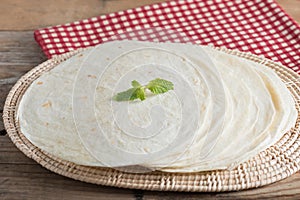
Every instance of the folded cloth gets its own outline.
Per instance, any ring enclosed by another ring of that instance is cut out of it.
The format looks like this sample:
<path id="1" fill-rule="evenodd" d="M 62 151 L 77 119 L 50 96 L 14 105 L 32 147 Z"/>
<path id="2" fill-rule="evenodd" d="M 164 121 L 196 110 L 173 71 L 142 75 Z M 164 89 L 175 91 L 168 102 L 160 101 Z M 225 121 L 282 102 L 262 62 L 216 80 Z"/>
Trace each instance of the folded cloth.
<path id="1" fill-rule="evenodd" d="M 149 29 L 153 27 L 175 30 L 183 33 L 190 38 L 196 43 L 206 45 L 223 46 L 227 48 L 239 50 L 265 56 L 265 57 L 281 63 L 300 73 L 300 26 L 273 0 L 235 0 L 231 1 L 221 0 L 175 0 L 136 8 L 91 18 L 66 24 L 40 29 L 34 32 L 35 38 L 48 58 L 77 49 L 96 45 L 104 42 L 108 40 L 113 36 L 134 30 L 145 29 Z M 138 39 L 145 40 L 150 39 L 151 34 L 147 34 Z"/>

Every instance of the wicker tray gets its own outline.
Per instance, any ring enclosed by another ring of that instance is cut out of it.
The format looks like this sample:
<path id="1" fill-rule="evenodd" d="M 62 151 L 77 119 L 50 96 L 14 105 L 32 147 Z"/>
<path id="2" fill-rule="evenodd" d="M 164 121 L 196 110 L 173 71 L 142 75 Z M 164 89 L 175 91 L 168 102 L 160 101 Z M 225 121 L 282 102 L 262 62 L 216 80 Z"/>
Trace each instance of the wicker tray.
<path id="1" fill-rule="evenodd" d="M 78 50 L 54 57 L 36 67 L 22 77 L 14 86 L 11 90 L 5 102 L 3 118 L 5 127 L 9 136 L 14 144 L 27 156 L 31 158 L 44 167 L 58 174 L 78 180 L 101 185 L 138 189 L 168 191 L 206 192 L 233 191 L 257 187 L 269 184 L 283 179 L 297 172 L 300 168 L 300 140 L 299 129 L 300 117 L 299 114 L 294 128 L 288 132 L 273 146 L 260 153 L 250 160 L 241 164 L 233 170 L 220 170 L 197 173 L 175 173 L 155 172 L 140 174 L 127 173 L 108 168 L 81 166 L 58 158 L 43 151 L 31 143 L 20 131 L 19 123 L 16 117 L 19 102 L 29 85 L 43 73 L 52 69 L 60 63 L 82 51 L 83 49 Z M 300 90 L 299 75 L 287 68 L 270 60 L 248 53 L 243 53 L 238 51 L 221 48 L 217 48 L 218 50 L 257 62 L 265 65 L 275 70 L 280 77 L 286 84 L 295 99 L 296 107 L 300 114 Z"/>

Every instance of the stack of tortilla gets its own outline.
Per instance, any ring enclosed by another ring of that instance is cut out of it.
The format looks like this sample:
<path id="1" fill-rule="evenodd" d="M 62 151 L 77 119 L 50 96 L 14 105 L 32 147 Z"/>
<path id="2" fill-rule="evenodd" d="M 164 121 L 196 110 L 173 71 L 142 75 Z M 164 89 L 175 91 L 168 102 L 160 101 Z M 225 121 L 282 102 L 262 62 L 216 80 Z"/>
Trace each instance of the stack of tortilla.
<path id="1" fill-rule="evenodd" d="M 45 151 L 62 159 L 82 165 L 108 167 L 141 166 L 148 170 L 158 170 L 170 172 L 194 172 L 221 169 L 228 169 L 248 160 L 275 143 L 289 130 L 294 126 L 298 115 L 292 95 L 274 71 L 260 64 L 222 52 L 211 47 L 188 44 L 164 43 L 156 43 L 136 41 L 112 41 L 88 49 L 63 62 L 34 81 L 23 96 L 18 109 L 18 117 L 22 133 L 35 145 Z M 146 100 L 115 102 L 112 96 L 131 87 L 131 80 L 137 80 L 143 85 L 156 78 L 161 78 L 171 81 L 174 85 L 174 90 L 158 95 L 149 94 Z"/>

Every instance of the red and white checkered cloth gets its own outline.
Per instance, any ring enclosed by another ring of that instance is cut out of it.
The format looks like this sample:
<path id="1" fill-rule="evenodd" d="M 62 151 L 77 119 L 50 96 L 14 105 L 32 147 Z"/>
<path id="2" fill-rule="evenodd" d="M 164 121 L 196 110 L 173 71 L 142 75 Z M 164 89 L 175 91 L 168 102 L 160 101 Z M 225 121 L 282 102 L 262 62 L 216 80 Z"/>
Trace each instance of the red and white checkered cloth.
<path id="1" fill-rule="evenodd" d="M 288 16 L 278 4 L 272 0 L 175 0 L 136 8 L 91 18 L 67 24 L 41 29 L 35 31 L 35 38 L 49 59 L 56 54 L 62 54 L 78 48 L 93 46 L 111 39 L 112 36 L 134 30 L 145 29 L 149 29 L 153 27 L 159 27 L 178 31 L 183 33 L 197 43 L 205 45 L 211 44 L 215 46 L 224 46 L 231 49 L 236 49 L 264 56 L 291 68 L 300 74 L 300 27 L 292 18 Z M 145 40 L 150 39 L 151 34 L 148 34 L 139 39 Z"/>

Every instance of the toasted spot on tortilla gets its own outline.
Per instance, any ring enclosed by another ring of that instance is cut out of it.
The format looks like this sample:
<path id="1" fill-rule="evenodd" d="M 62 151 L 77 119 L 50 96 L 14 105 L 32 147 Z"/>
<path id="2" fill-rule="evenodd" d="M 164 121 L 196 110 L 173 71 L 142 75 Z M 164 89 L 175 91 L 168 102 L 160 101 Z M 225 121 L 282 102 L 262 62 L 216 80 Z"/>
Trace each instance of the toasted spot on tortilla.
<path id="1" fill-rule="evenodd" d="M 52 103 L 49 101 L 46 102 L 41 106 L 47 108 L 52 106 Z"/>
<path id="2" fill-rule="evenodd" d="M 93 75 L 88 75 L 89 78 L 97 78 L 97 76 Z"/>

